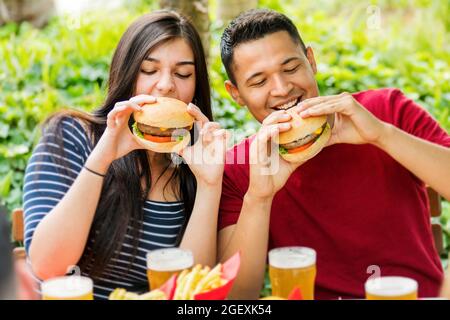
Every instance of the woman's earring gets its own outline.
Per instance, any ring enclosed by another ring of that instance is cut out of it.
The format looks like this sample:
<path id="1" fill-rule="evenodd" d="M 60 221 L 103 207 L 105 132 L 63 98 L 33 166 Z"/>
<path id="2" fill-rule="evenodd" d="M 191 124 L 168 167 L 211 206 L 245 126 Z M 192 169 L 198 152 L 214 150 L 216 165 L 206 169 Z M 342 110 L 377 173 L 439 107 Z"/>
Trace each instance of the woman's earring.
<path id="1" fill-rule="evenodd" d="M 170 155 L 171 159 L 171 163 L 173 167 L 178 168 L 181 164 L 184 161 L 182 157 L 176 153 L 171 153 Z"/>

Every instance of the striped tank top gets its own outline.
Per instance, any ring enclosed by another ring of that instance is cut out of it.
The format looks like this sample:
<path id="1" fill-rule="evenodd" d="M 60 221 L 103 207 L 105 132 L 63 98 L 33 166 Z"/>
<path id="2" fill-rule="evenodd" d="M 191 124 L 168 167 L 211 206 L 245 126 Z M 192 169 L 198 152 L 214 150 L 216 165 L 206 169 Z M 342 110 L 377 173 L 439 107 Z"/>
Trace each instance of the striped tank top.
<path id="1" fill-rule="evenodd" d="M 28 163 L 24 179 L 23 207 L 24 211 L 24 242 L 25 248 L 28 254 L 35 229 L 43 218 L 55 207 L 69 189 L 74 181 L 73 175 L 67 173 L 66 169 L 77 176 L 92 150 L 92 146 L 86 131 L 79 121 L 69 117 L 62 119 L 63 158 L 56 152 L 62 147 L 56 143 L 55 137 L 48 133 L 44 135 L 36 146 Z M 131 263 L 130 259 L 133 249 L 127 240 L 131 240 L 131 235 L 126 235 L 121 250 L 106 268 L 103 274 L 94 281 L 94 299 L 107 299 L 110 293 L 116 288 L 124 288 L 129 291 L 141 293 L 148 291 L 148 284 L 146 272 L 146 253 L 151 250 L 162 248 L 174 247 L 185 218 L 183 202 L 161 202 L 147 200 L 143 208 L 144 221 L 138 247 L 137 254 Z M 64 160 L 68 167 L 61 168 L 61 160 Z"/>

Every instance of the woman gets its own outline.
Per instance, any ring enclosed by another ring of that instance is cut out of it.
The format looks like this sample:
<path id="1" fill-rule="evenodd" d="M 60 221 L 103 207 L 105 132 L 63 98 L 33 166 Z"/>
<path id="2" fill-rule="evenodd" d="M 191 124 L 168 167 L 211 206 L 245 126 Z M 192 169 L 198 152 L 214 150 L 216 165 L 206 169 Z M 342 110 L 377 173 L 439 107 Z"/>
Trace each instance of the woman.
<path id="1" fill-rule="evenodd" d="M 141 17 L 131 25 L 122 37 L 114 54 L 110 70 L 108 93 L 104 104 L 91 115 L 72 111 L 59 113 L 47 120 L 43 137 L 30 158 L 25 177 L 24 196 L 25 228 L 25 245 L 33 271 L 41 279 L 64 275 L 70 266 L 77 265 L 82 273 L 94 279 L 94 296 L 105 300 L 114 288 L 122 287 L 130 291 L 141 292 L 147 290 L 146 265 L 145 252 L 159 248 L 178 246 L 189 249 L 193 252 L 195 263 L 213 265 L 216 261 L 216 238 L 217 216 L 224 162 L 205 164 L 193 162 L 193 154 L 201 152 L 203 158 L 218 157 L 223 160 L 225 156 L 226 132 L 212 121 L 210 94 L 205 59 L 199 36 L 191 24 L 176 12 L 158 11 Z M 169 156 L 141 149 L 130 131 L 132 112 L 139 110 L 144 103 L 153 103 L 158 96 L 172 97 L 190 103 L 187 110 L 195 119 L 200 133 L 196 143 L 180 152 L 185 162 L 173 166 Z"/>

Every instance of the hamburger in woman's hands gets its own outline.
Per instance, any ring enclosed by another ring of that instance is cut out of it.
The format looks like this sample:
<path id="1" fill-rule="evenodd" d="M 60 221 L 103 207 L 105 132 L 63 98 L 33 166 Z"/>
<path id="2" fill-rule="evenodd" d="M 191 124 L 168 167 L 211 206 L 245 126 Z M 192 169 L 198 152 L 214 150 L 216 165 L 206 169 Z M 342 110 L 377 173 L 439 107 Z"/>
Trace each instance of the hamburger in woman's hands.
<path id="1" fill-rule="evenodd" d="M 331 135 L 331 129 L 327 116 L 323 116 L 303 118 L 293 109 L 286 110 L 286 112 L 291 115 L 291 120 L 287 123 L 291 123 L 291 129 L 280 133 L 278 138 L 279 152 L 282 158 L 290 162 L 305 162 L 318 154 L 327 143 Z"/>
<path id="2" fill-rule="evenodd" d="M 177 153 L 188 145 L 190 141 L 190 131 L 194 123 L 194 119 L 187 111 L 187 105 L 183 102 L 176 99 L 164 97 L 158 97 L 155 103 L 143 105 L 141 111 L 134 111 L 133 115 L 135 122 L 132 127 L 133 134 L 141 145 L 146 149 L 161 153 L 169 153 L 173 152 Z"/>

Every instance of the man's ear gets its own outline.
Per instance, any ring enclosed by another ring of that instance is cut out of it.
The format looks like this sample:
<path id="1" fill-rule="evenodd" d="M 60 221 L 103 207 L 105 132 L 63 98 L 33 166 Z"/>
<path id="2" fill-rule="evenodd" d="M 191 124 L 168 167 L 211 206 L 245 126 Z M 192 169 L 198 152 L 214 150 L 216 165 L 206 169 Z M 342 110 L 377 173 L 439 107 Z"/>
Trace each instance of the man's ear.
<path id="1" fill-rule="evenodd" d="M 225 83 L 225 87 L 227 91 L 231 96 L 235 102 L 239 104 L 240 106 L 244 106 L 245 104 L 241 97 L 237 87 L 229 80 L 226 80 Z"/>
<path id="2" fill-rule="evenodd" d="M 312 69 L 314 74 L 318 73 L 317 72 L 317 68 L 315 59 L 313 50 L 309 45 L 306 49 L 306 56 Z"/>

